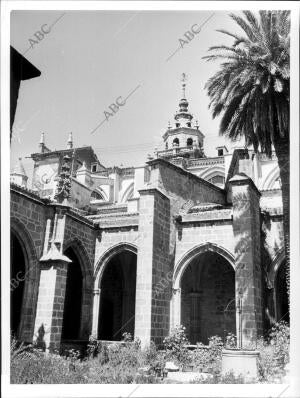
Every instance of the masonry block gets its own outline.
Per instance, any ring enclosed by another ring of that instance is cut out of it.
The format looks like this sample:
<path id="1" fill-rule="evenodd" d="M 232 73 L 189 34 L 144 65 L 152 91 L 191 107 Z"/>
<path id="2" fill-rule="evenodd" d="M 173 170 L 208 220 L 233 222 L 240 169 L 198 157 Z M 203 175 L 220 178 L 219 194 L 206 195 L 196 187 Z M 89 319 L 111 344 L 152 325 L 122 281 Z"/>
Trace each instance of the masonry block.
<path id="1" fill-rule="evenodd" d="M 34 336 L 33 340 L 41 347 L 52 350 L 59 349 L 60 345 L 63 319 L 64 302 L 64 298 L 66 285 L 66 280 L 68 263 L 63 261 L 56 261 L 41 265 L 40 278 L 40 286 L 38 296 L 36 317 L 35 321 Z M 47 283 L 47 290 L 43 287 Z"/>
<path id="2" fill-rule="evenodd" d="M 235 242 L 236 272 L 236 296 L 237 300 L 241 298 L 242 311 L 241 316 L 241 323 L 237 320 L 237 326 L 238 332 L 240 332 L 240 324 L 242 331 L 237 335 L 242 339 L 243 347 L 251 346 L 263 332 L 262 306 L 261 301 L 262 294 L 261 255 L 261 250 L 260 243 L 261 239 L 260 232 L 260 211 L 259 202 L 260 194 L 252 180 L 244 174 L 237 174 L 230 181 L 232 188 L 233 222 L 233 227 Z"/>

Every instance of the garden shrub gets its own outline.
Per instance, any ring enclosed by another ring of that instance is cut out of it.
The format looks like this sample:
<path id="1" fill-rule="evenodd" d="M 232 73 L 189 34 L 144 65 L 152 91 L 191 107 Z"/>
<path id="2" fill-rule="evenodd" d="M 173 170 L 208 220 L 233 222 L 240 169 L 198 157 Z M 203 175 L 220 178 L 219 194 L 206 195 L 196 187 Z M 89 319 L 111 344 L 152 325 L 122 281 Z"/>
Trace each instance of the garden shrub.
<path id="1" fill-rule="evenodd" d="M 146 347 L 144 351 L 144 356 L 145 364 L 151 366 L 156 362 L 158 357 L 158 352 L 155 343 L 152 341 L 151 341 L 149 346 Z"/>
<path id="2" fill-rule="evenodd" d="M 86 352 L 88 357 L 96 357 L 101 349 L 101 342 L 99 341 L 97 341 L 96 336 L 95 338 L 92 334 L 89 338 L 89 341 L 87 346 L 87 350 Z"/>
<path id="3" fill-rule="evenodd" d="M 32 345 L 25 345 L 12 340 L 11 347 L 11 383 L 25 384 L 30 383 L 34 384 L 45 383 L 49 384 L 90 383 L 115 383 L 120 384 L 127 383 L 167 383 L 169 380 L 162 380 L 162 374 L 166 361 L 172 360 L 181 367 L 185 367 L 189 363 L 199 372 L 208 372 L 213 376 L 205 378 L 197 377 L 191 383 L 214 384 L 223 383 L 227 384 L 246 383 L 242 376 L 235 377 L 232 373 L 221 376 L 221 356 L 223 346 L 235 348 L 235 335 L 229 335 L 224 344 L 219 336 L 211 336 L 208 347 L 198 342 L 195 351 L 189 351 L 187 347 L 188 341 L 185 334 L 185 329 L 181 326 L 174 330 L 164 341 L 165 351 L 159 351 L 153 342 L 145 350 L 141 350 L 139 340 L 132 341 L 131 336 L 125 335 L 123 342 L 109 345 L 91 339 L 87 349 L 88 355 L 84 360 L 80 360 L 78 350 L 69 350 L 64 357 L 53 353 L 48 354 Z M 259 363 L 259 382 L 280 382 L 285 374 L 285 367 L 289 361 L 289 326 L 284 322 L 280 322 L 272 327 L 267 340 L 262 338 L 258 340 L 256 349 L 260 352 Z M 140 367 L 149 367 L 149 374 L 141 374 Z"/>
<path id="4" fill-rule="evenodd" d="M 275 324 L 271 329 L 269 336 L 270 336 L 270 344 L 274 346 L 275 357 L 276 363 L 279 368 L 283 369 L 286 364 L 289 363 L 289 357 L 290 335 L 290 330 L 288 325 L 285 321 L 281 321 Z"/>
<path id="5" fill-rule="evenodd" d="M 72 360 L 53 354 L 46 355 L 44 352 L 36 352 L 28 356 L 20 355 L 15 356 L 11 361 L 11 383 L 26 384 L 39 384 L 43 383 L 50 384 L 57 384 L 62 383 L 66 384 L 73 383 L 78 383 L 82 384 L 87 382 L 86 374 L 87 370 L 85 363 L 78 360 Z"/>
<path id="6" fill-rule="evenodd" d="M 232 333 L 228 333 L 226 337 L 225 344 L 225 348 L 228 349 L 233 349 L 237 348 L 237 339 L 236 335 Z"/>
<path id="7" fill-rule="evenodd" d="M 257 349 L 260 353 L 258 366 L 259 368 L 260 380 L 270 382 L 280 382 L 285 375 L 285 367 L 289 362 L 289 346 L 290 342 L 289 327 L 286 322 L 282 321 L 275 324 L 271 329 L 268 336 L 265 340 L 262 338 L 258 340 Z"/>
<path id="8" fill-rule="evenodd" d="M 122 341 L 127 342 L 132 342 L 132 337 L 131 333 L 127 332 L 126 332 L 122 334 Z"/>
<path id="9" fill-rule="evenodd" d="M 211 355 L 209 349 L 205 345 L 201 343 L 197 343 L 197 347 L 196 348 L 191 354 L 191 362 L 195 370 L 201 372 L 206 371 L 208 367 L 211 363 Z"/>
<path id="10" fill-rule="evenodd" d="M 171 359 L 176 361 L 178 365 L 184 366 L 189 363 L 191 357 L 189 351 L 187 347 L 190 344 L 185 332 L 185 326 L 179 325 L 172 330 L 169 336 L 165 337 L 163 341 L 164 348 L 166 349 L 166 359 Z"/>
<path id="11" fill-rule="evenodd" d="M 140 348 L 132 342 L 123 345 L 121 344 L 113 344 L 108 347 L 108 353 L 109 363 L 114 366 L 121 365 L 127 367 L 132 367 L 136 368 L 142 365 L 142 356 Z"/>
<path id="12" fill-rule="evenodd" d="M 191 354 L 191 361 L 195 369 L 201 372 L 208 372 L 216 374 L 220 373 L 221 367 L 221 363 L 223 343 L 221 338 L 218 336 L 213 336 L 209 338 L 209 345 L 207 346 L 201 343 L 197 343 L 197 347 Z"/>

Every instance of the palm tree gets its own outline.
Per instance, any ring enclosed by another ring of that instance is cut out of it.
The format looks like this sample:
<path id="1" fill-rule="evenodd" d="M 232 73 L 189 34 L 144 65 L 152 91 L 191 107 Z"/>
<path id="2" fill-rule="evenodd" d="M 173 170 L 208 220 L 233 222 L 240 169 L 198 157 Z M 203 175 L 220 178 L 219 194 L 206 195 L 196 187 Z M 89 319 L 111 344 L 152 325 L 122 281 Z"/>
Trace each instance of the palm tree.
<path id="1" fill-rule="evenodd" d="M 233 14 L 229 15 L 243 31 L 242 35 L 237 34 L 224 30 L 217 31 L 230 36 L 235 40 L 232 46 L 221 45 L 208 48 L 212 53 L 204 58 L 209 61 L 222 60 L 219 71 L 209 79 L 205 86 L 209 94 L 213 118 L 221 114 L 220 133 L 235 141 L 244 136 L 246 146 L 252 145 L 255 151 L 260 151 L 271 157 L 273 147 L 277 156 L 280 173 L 283 203 L 283 221 L 287 276 L 288 296 L 290 291 L 289 242 L 289 101 L 290 70 L 289 65 L 290 17 L 290 11 L 259 11 L 259 17 L 248 11 L 243 11 L 243 17 Z"/>

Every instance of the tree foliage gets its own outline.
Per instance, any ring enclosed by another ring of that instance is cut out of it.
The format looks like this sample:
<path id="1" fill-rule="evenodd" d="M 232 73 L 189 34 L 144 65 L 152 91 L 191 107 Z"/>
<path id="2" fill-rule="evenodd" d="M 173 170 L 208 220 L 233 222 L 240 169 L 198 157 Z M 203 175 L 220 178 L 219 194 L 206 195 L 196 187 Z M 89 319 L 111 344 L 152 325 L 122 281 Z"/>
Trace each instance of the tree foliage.
<path id="1" fill-rule="evenodd" d="M 222 60 L 221 66 L 218 72 L 208 80 L 205 86 L 211 101 L 210 106 L 214 117 L 222 114 L 220 133 L 235 141 L 244 136 L 247 147 L 252 144 L 255 150 L 260 149 L 270 157 L 272 150 L 272 146 L 278 138 L 289 140 L 289 97 L 290 75 L 289 60 L 290 34 L 290 11 L 260 11 L 258 19 L 251 11 L 243 11 L 243 17 L 230 13 L 231 18 L 236 22 L 243 32 L 242 35 L 223 30 L 217 30 L 235 39 L 232 46 L 220 45 L 209 48 L 210 54 L 204 57 L 207 61 Z"/>

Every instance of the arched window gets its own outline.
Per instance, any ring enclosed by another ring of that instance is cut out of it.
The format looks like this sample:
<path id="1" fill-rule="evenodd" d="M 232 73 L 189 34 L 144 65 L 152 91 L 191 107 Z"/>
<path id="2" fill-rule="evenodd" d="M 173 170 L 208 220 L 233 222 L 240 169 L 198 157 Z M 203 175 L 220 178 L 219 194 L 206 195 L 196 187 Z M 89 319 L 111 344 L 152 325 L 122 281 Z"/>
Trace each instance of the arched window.
<path id="1" fill-rule="evenodd" d="M 187 146 L 192 146 L 193 144 L 193 139 L 192 138 L 188 138 L 187 141 Z"/>
<path id="2" fill-rule="evenodd" d="M 210 182 L 213 184 L 223 184 L 225 183 L 225 179 L 224 177 L 220 175 L 217 175 L 213 177 L 208 180 Z"/>
<path id="3" fill-rule="evenodd" d="M 165 147 L 166 151 L 168 148 L 168 143 L 166 142 Z"/>
<path id="4" fill-rule="evenodd" d="M 179 139 L 178 138 L 174 138 L 173 142 L 173 146 L 174 144 L 179 146 Z"/>
<path id="5" fill-rule="evenodd" d="M 91 195 L 91 200 L 104 200 L 103 196 L 97 191 L 93 191 Z"/>

